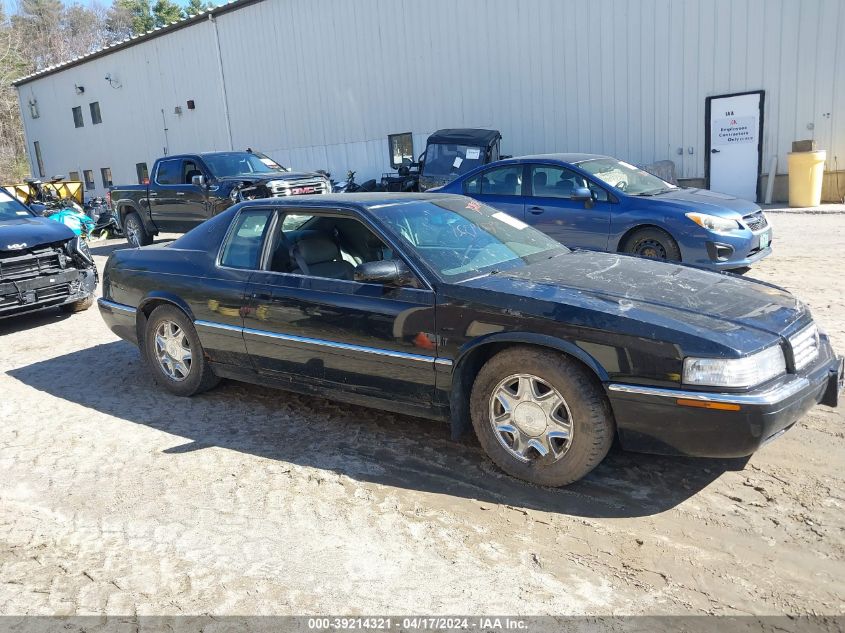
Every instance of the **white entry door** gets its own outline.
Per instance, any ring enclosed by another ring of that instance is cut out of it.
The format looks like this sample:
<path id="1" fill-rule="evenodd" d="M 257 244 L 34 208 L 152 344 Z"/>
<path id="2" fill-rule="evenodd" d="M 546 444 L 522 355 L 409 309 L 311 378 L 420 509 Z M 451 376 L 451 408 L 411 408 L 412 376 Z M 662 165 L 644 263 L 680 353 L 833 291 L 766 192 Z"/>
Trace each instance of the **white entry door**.
<path id="1" fill-rule="evenodd" d="M 757 184 L 760 171 L 760 132 L 763 113 L 763 90 L 755 92 L 707 98 L 709 153 L 709 189 L 752 201 L 757 200 Z"/>

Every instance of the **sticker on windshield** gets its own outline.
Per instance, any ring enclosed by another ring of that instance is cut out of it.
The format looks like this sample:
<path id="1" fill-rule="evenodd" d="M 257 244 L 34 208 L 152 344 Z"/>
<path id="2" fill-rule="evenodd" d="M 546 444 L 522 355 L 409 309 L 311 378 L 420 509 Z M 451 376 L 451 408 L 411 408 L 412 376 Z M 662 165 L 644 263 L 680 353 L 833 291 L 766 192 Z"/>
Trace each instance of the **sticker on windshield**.
<path id="1" fill-rule="evenodd" d="M 453 167 L 456 168 L 460 168 L 461 164 L 462 164 L 463 160 L 460 156 L 456 156 L 456 157 L 453 163 Z"/>
<path id="2" fill-rule="evenodd" d="M 16 215 L 21 216 L 25 216 L 29 215 L 29 213 L 25 211 L 16 211 Z"/>
<path id="3" fill-rule="evenodd" d="M 279 166 L 277 163 L 272 160 L 268 158 L 261 158 L 260 161 L 266 165 L 274 168 Z"/>
<path id="4" fill-rule="evenodd" d="M 0 191 L 0 202 L 7 202 L 12 200 L 12 197 L 4 191 Z"/>
<path id="5" fill-rule="evenodd" d="M 633 170 L 635 170 L 639 171 L 639 169 L 633 165 L 627 163 L 623 161 L 619 161 L 619 164 L 625 167 L 627 167 Z"/>
<path id="6" fill-rule="evenodd" d="M 480 155 L 480 149 L 476 148 L 468 148 L 466 152 L 465 160 L 475 160 L 479 159 Z"/>
<path id="7" fill-rule="evenodd" d="M 509 225 L 514 228 L 521 230 L 527 228 L 528 225 L 521 221 L 505 213 L 501 212 L 496 212 L 498 213 L 494 213 L 492 217 L 497 219 Z"/>

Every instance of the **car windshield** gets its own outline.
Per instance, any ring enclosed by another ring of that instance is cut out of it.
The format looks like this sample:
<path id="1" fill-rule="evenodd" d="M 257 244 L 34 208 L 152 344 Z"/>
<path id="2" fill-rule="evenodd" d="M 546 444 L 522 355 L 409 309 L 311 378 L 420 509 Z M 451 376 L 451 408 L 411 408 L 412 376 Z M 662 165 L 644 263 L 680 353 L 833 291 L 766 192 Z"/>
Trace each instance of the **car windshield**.
<path id="1" fill-rule="evenodd" d="M 438 275 L 449 281 L 459 281 L 484 274 L 495 274 L 501 271 L 523 267 L 531 263 L 569 252 L 567 248 L 544 234 L 513 217 L 477 201 L 462 197 L 445 197 L 442 199 L 370 208 L 371 212 L 384 222 L 426 262 Z"/>
<path id="2" fill-rule="evenodd" d="M 679 188 L 645 171 L 627 163 L 611 158 L 596 158 L 582 161 L 575 163 L 578 167 L 619 191 L 632 195 L 643 196 L 656 195 Z"/>
<path id="3" fill-rule="evenodd" d="M 471 170 L 483 164 L 485 152 L 482 147 L 456 144 L 429 144 L 426 151 L 423 175 L 440 178 L 454 178 Z"/>
<path id="4" fill-rule="evenodd" d="M 28 209 L 28 208 L 4 190 L 0 190 L 0 221 L 16 219 L 23 217 L 31 217 L 32 213 Z"/>
<path id="5" fill-rule="evenodd" d="M 213 176 L 219 178 L 236 176 L 279 172 L 285 170 L 279 164 L 262 154 L 247 152 L 229 152 L 203 156 L 205 161 Z"/>

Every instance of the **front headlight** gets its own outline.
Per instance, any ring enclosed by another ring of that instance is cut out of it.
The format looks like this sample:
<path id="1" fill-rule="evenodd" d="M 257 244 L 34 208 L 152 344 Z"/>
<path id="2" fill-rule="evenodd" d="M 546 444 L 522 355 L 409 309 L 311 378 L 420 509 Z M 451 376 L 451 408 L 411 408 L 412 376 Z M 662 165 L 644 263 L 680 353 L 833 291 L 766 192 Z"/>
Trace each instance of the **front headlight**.
<path id="1" fill-rule="evenodd" d="M 79 236 L 77 236 L 65 244 L 70 256 L 86 267 L 90 267 L 94 266 L 93 256 L 85 240 Z"/>
<path id="2" fill-rule="evenodd" d="M 785 359 L 780 345 L 775 345 L 748 357 L 737 359 L 696 358 L 689 357 L 684 359 L 683 374 L 683 383 L 692 385 L 741 388 L 755 386 L 785 373 L 786 369 Z"/>
<path id="3" fill-rule="evenodd" d="M 703 228 L 716 232 L 725 233 L 741 229 L 742 227 L 738 221 L 696 212 L 685 213 L 688 218 Z"/>

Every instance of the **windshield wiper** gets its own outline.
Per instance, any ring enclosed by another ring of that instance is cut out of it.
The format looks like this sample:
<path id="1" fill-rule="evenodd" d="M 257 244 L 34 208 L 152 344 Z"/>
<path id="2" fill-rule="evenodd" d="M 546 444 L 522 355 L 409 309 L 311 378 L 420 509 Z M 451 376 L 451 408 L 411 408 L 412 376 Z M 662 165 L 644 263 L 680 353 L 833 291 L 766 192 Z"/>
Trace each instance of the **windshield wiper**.
<path id="1" fill-rule="evenodd" d="M 673 190 L 669 188 L 662 188 L 655 190 L 648 191 L 632 194 L 636 196 L 649 197 L 659 195 Z"/>

